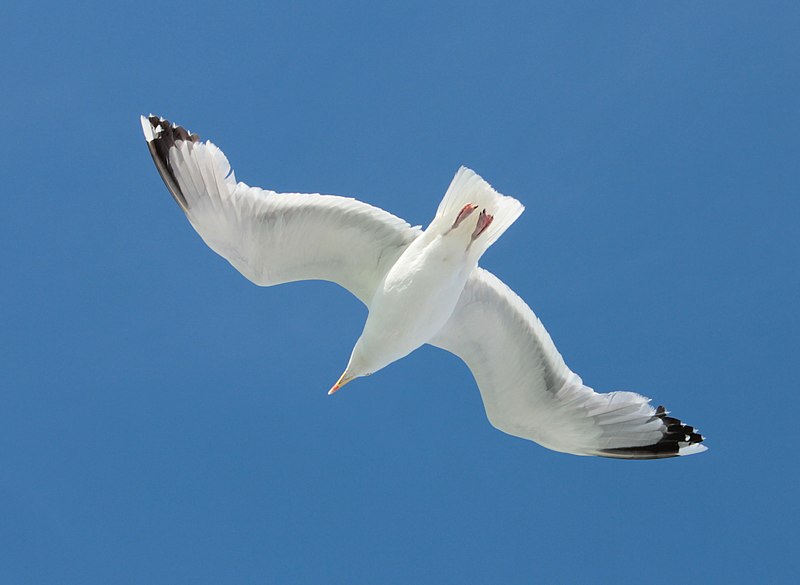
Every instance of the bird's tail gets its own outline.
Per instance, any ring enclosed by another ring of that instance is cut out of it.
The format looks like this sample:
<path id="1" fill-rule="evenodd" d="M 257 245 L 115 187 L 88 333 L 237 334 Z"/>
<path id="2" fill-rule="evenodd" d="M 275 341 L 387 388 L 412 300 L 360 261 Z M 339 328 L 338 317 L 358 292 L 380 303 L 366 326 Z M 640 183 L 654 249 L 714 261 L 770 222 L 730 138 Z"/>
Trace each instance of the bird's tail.
<path id="1" fill-rule="evenodd" d="M 525 207 L 516 199 L 499 193 L 477 174 L 469 168 L 462 166 L 455 175 L 428 229 L 443 234 L 470 218 L 470 227 L 474 222 L 473 239 L 482 252 L 499 238 L 502 234 L 520 215 Z"/>

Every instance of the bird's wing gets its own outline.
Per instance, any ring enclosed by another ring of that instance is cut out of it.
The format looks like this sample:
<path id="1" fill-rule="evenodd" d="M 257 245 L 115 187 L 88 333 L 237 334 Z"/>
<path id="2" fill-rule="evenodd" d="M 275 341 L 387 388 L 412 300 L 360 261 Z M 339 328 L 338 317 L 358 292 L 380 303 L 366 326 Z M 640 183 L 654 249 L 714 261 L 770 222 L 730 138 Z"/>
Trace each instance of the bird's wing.
<path id="1" fill-rule="evenodd" d="M 468 365 L 479 387 L 488 417 L 493 426 L 507 433 L 534 441 L 553 450 L 581 455 L 593 455 L 632 459 L 649 459 L 691 454 L 706 450 L 700 443 L 704 438 L 691 427 L 668 415 L 663 407 L 653 408 L 646 397 L 630 392 L 597 393 L 583 384 L 580 378 L 567 367 L 543 325 L 523 300 L 494 275 L 477 267 L 470 277 L 452 316 L 431 343 L 457 355 Z"/>
<path id="2" fill-rule="evenodd" d="M 237 182 L 225 155 L 210 141 L 203 142 L 183 128 L 153 115 L 141 118 L 143 130 L 155 164 L 169 190 L 203 240 L 252 282 L 265 286 L 306 279 L 332 281 L 344 287 L 368 305 L 379 282 L 401 253 L 422 232 L 388 212 L 351 198 L 314 194 L 281 194 Z"/>

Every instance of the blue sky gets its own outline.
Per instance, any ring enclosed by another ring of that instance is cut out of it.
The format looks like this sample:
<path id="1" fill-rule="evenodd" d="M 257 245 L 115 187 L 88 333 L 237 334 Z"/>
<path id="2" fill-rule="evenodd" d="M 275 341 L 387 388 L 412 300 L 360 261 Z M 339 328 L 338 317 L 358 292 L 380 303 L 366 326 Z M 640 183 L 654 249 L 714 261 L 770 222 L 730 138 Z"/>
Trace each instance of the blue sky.
<path id="1" fill-rule="evenodd" d="M 475 3 L 457 2 L 372 3 L 10 3 L 1 8 L 0 47 L 3 176 L 0 302 L 0 580 L 4 583 L 558 583 L 791 582 L 796 579 L 798 290 L 800 10 L 795 2 L 629 2 Z M 467 164 L 528 209 L 481 261 L 526 299 L 544 322 L 569 365 L 597 390 L 631 389 L 651 396 L 708 436 L 709 453 L 653 463 L 569 457 L 499 433 L 488 424 L 468 368 L 451 355 L 428 347 L 329 398 L 325 393 L 341 372 L 366 316 L 361 303 L 330 283 L 307 282 L 259 290 L 203 245 L 159 180 L 141 136 L 138 115 L 152 111 L 180 122 L 223 147 L 242 181 L 274 189 L 354 195 L 417 224 L 427 224 L 457 166 Z"/>

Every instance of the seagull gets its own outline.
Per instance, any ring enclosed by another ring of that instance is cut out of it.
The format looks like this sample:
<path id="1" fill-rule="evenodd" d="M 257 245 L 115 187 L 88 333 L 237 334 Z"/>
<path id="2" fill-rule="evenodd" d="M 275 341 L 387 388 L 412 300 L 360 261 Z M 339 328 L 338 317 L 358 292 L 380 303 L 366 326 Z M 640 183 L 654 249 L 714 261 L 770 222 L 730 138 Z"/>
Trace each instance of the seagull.
<path id="1" fill-rule="evenodd" d="M 455 175 L 429 226 L 424 231 L 381 209 L 352 198 L 315 194 L 279 193 L 237 182 L 226 157 L 216 145 L 152 113 L 140 118 L 150 154 L 166 186 L 204 242 L 256 285 L 267 286 L 308 279 L 332 281 L 351 292 L 369 308 L 368 317 L 344 371 L 328 393 L 332 394 L 354 379 L 369 375 L 402 358 L 426 343 L 453 353 L 465 362 L 476 380 L 490 424 L 502 431 L 563 453 L 626 459 L 658 459 L 704 452 L 703 435 L 670 415 L 663 405 L 653 409 L 648 398 L 629 391 L 597 393 L 568 368 L 547 331 L 528 305 L 496 276 L 477 265 L 483 253 L 517 220 L 524 208 L 518 200 L 500 194 L 472 170 L 462 166 Z"/>

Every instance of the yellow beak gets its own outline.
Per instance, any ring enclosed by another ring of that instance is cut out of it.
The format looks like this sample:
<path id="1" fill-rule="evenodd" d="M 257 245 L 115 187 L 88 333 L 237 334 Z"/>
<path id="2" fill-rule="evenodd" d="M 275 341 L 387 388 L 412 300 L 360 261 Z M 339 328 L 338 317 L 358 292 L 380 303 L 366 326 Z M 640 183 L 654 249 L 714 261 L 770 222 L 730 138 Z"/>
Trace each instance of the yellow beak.
<path id="1" fill-rule="evenodd" d="M 339 379 L 329 391 L 328 394 L 329 395 L 333 394 L 346 384 L 354 378 L 346 378 L 346 372 L 341 375 Z"/>

